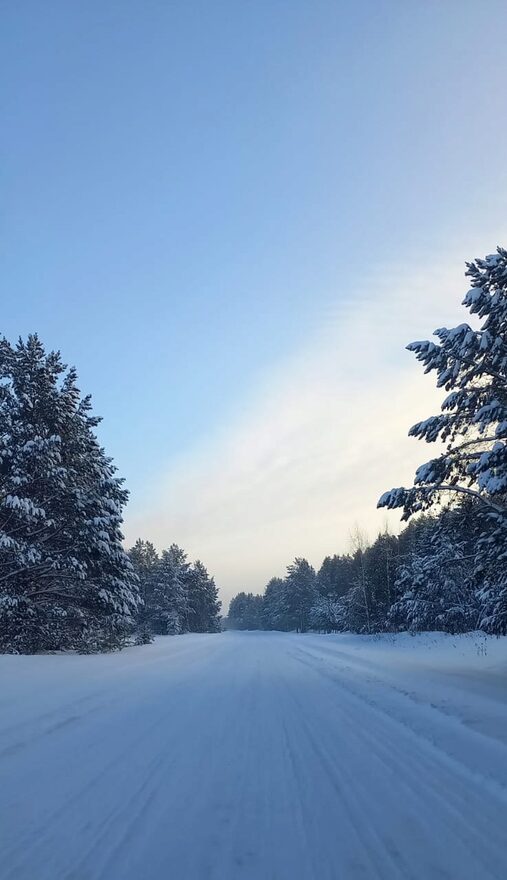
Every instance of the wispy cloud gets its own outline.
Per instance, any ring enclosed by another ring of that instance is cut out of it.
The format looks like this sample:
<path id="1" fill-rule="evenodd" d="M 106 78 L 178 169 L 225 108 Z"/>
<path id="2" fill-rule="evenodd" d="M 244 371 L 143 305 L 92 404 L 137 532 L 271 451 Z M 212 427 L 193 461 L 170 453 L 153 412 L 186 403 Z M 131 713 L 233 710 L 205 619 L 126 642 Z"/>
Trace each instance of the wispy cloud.
<path id="1" fill-rule="evenodd" d="M 436 411 L 442 396 L 403 347 L 414 338 L 426 338 L 436 326 L 465 319 L 460 302 L 467 288 L 463 273 L 463 256 L 481 255 L 492 248 L 492 238 L 460 247 L 431 265 L 406 259 L 394 266 L 377 267 L 376 276 L 354 284 L 346 293 L 339 291 L 336 311 L 305 347 L 259 379 L 258 387 L 224 425 L 172 463 L 143 503 L 144 511 L 132 507 L 126 527 L 128 542 L 142 534 L 161 546 L 176 540 L 194 557 L 199 556 L 216 576 L 226 601 L 240 589 L 261 590 L 270 575 L 281 574 L 294 555 L 304 555 L 317 566 L 326 554 L 348 549 L 350 530 L 358 523 L 372 536 L 385 524 L 386 514 L 376 510 L 376 501 L 384 489 L 411 482 L 415 467 L 432 454 L 430 449 L 407 437 L 408 426 Z M 400 517 L 391 514 L 391 522 L 396 528 Z"/>

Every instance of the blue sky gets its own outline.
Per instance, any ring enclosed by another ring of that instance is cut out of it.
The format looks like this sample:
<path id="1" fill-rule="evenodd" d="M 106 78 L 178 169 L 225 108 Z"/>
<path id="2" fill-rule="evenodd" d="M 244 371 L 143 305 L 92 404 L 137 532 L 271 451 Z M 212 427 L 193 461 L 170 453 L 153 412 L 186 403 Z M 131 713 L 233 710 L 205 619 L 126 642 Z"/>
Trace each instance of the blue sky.
<path id="1" fill-rule="evenodd" d="M 251 588 L 295 550 L 318 562 L 319 553 L 345 548 L 346 521 L 330 524 L 332 507 L 345 491 L 344 477 L 329 471 L 330 462 L 344 458 L 340 444 L 349 430 L 340 394 L 348 401 L 359 369 L 362 394 L 395 398 L 387 382 L 419 382 L 418 373 L 403 351 L 404 332 L 427 336 L 459 304 L 464 260 L 476 256 L 474 248 L 494 249 L 504 231 L 507 130 L 505 107 L 507 6 L 502 2 L 328 2 L 304 0 L 241 2 L 30 2 L 3 4 L 0 48 L 3 114 L 2 157 L 2 331 L 11 339 L 35 330 L 78 369 L 82 390 L 92 392 L 96 411 L 104 416 L 101 436 L 133 493 L 126 524 L 129 540 L 140 530 L 161 544 L 177 540 L 204 559 L 231 590 L 240 577 Z M 285 436 L 285 463 L 269 482 L 301 507 L 297 524 L 281 510 L 271 523 L 262 478 L 274 461 Z M 330 437 L 328 466 L 309 480 L 320 501 L 310 511 L 296 492 L 323 434 Z M 376 500 L 367 480 L 349 516 L 363 518 Z M 257 444 L 228 476 L 224 466 L 255 436 Z M 319 400 L 318 437 L 304 431 Z M 293 401 L 284 428 L 275 426 L 287 400 Z M 355 430 L 370 431 L 362 407 Z M 265 459 L 256 457 L 260 432 L 266 443 Z M 244 550 L 248 539 L 256 545 L 255 564 Z M 392 474 L 378 465 L 379 488 Z M 223 517 L 219 540 L 209 525 Z M 406 411 L 420 390 L 403 398 Z M 274 529 L 281 540 L 278 551 L 271 543 Z"/>

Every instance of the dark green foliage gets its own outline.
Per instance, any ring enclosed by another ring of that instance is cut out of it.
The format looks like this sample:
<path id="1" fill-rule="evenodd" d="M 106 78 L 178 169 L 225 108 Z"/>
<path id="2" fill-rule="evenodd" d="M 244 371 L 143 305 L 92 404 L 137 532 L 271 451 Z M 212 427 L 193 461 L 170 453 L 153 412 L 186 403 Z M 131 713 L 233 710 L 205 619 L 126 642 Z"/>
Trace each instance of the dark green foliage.
<path id="1" fill-rule="evenodd" d="M 447 391 L 440 413 L 414 425 L 408 433 L 428 443 L 443 442 L 444 448 L 440 455 L 417 468 L 413 487 L 392 489 L 380 498 L 379 507 L 402 508 L 404 520 L 416 513 L 440 506 L 444 499 L 471 499 L 475 502 L 474 513 L 478 533 L 475 537 L 472 556 L 467 573 L 467 583 L 477 596 L 480 607 L 479 625 L 491 633 L 507 633 L 507 251 L 499 247 L 495 253 L 467 264 L 467 275 L 473 284 L 462 302 L 471 314 L 479 318 L 479 328 L 463 323 L 453 329 L 441 328 L 434 332 L 438 341 L 417 341 L 408 346 L 428 372 L 435 371 L 438 387 Z M 445 592 L 451 590 L 450 581 L 461 578 L 452 559 L 442 560 L 447 579 L 438 588 Z M 430 578 L 430 558 L 417 571 L 417 580 Z M 433 569 L 434 586 L 444 576 L 444 572 Z"/>
<path id="2" fill-rule="evenodd" d="M 150 629 L 147 625 L 143 625 L 138 631 L 135 640 L 135 644 L 139 646 L 149 644 L 153 642 L 153 636 Z"/>
<path id="3" fill-rule="evenodd" d="M 120 648 L 131 629 L 140 600 L 137 581 L 121 542 L 122 510 L 128 497 L 112 463 L 99 444 L 94 432 L 100 420 L 91 414 L 90 397 L 81 398 L 74 370 L 67 370 L 57 352 L 46 353 L 37 335 L 13 347 L 4 339 L 0 340 L 0 651 L 31 652 L 66 649 L 93 650 Z"/>
<path id="4" fill-rule="evenodd" d="M 325 558 L 318 572 L 316 585 L 318 593 L 323 597 L 331 599 L 337 599 L 343 596 L 349 591 L 352 586 L 354 578 L 354 570 L 353 559 L 349 556 L 334 555 Z"/>
<path id="5" fill-rule="evenodd" d="M 474 565 L 478 544 L 483 538 L 483 524 L 477 514 L 477 501 L 467 500 L 446 509 L 438 516 L 423 514 L 409 523 L 398 537 L 384 530 L 370 546 L 359 533 L 354 538 L 353 555 L 326 557 L 317 576 L 306 560 L 298 559 L 290 566 L 285 579 L 273 578 L 266 587 L 259 614 L 259 596 L 241 594 L 230 603 L 239 621 L 237 628 L 256 628 L 303 632 L 308 629 L 324 632 L 351 631 L 361 633 L 403 630 L 439 630 L 456 633 L 479 629 L 496 631 L 488 625 L 489 615 L 495 619 L 499 596 L 494 594 L 493 599 L 497 604 L 492 611 L 485 576 L 495 579 L 495 568 L 493 563 L 479 576 Z"/>
<path id="6" fill-rule="evenodd" d="M 262 629 L 271 630 L 289 630 L 289 624 L 288 607 L 286 599 L 285 584 L 284 579 L 275 577 L 270 580 L 266 587 L 263 598 L 261 615 Z"/>
<path id="7" fill-rule="evenodd" d="M 231 600 L 228 618 L 228 626 L 233 629 L 262 629 L 288 631 L 295 630 L 303 632 L 310 628 L 311 611 L 317 596 L 315 571 L 305 559 L 297 558 L 288 568 L 286 579 L 274 578 L 270 580 L 263 596 L 241 592 Z"/>
<path id="8" fill-rule="evenodd" d="M 419 528 L 419 533 L 411 551 L 400 559 L 396 583 L 397 598 L 389 611 L 388 618 L 394 628 L 415 630 L 441 630 L 453 633 L 467 632 L 480 626 L 480 601 L 472 563 L 476 541 L 477 520 L 474 503 L 467 501 L 455 508 L 446 510 L 439 518 L 425 518 Z"/>
<path id="9" fill-rule="evenodd" d="M 202 563 L 198 561 L 190 565 L 183 550 L 174 543 L 159 555 L 151 543 L 139 539 L 129 552 L 131 562 L 138 577 L 144 602 L 138 617 L 138 632 L 148 632 L 152 634 L 178 634 L 188 632 L 220 632 L 220 602 L 218 598 L 218 589 Z"/>
<path id="10" fill-rule="evenodd" d="M 218 598 L 218 590 L 213 578 L 209 576 L 208 571 L 198 559 L 188 571 L 186 583 L 188 599 L 187 614 L 187 624 L 189 632 L 220 632 L 221 622 L 220 613 L 221 603 Z"/>
<path id="11" fill-rule="evenodd" d="M 317 596 L 315 571 L 305 558 L 296 558 L 294 562 L 288 567 L 285 582 L 285 591 L 289 628 L 304 633 L 309 627 L 311 609 Z"/>
<path id="12" fill-rule="evenodd" d="M 262 611 L 263 601 L 261 596 L 250 593 L 240 592 L 231 600 L 228 617 L 228 625 L 230 629 L 249 630 L 257 630 L 263 628 L 262 621 Z"/>

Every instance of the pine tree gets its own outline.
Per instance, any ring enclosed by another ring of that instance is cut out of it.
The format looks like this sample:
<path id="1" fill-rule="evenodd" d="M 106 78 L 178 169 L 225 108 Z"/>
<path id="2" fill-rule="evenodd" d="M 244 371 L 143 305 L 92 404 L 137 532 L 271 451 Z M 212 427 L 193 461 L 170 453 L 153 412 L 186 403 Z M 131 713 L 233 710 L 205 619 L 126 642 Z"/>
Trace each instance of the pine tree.
<path id="1" fill-rule="evenodd" d="M 157 572 L 160 560 L 154 546 L 151 542 L 138 539 L 135 544 L 129 551 L 129 557 L 138 579 L 140 593 L 143 603 L 137 617 L 138 642 L 142 644 L 149 643 L 152 639 L 153 592 L 155 588 Z"/>
<path id="2" fill-rule="evenodd" d="M 328 633 L 342 631 L 347 629 L 346 610 L 345 595 L 338 598 L 327 596 L 318 595 L 311 606 L 309 618 L 310 629 Z"/>
<path id="3" fill-rule="evenodd" d="M 198 560 L 190 567 L 187 576 L 188 606 L 188 627 L 190 632 L 211 633 L 220 631 L 221 625 L 220 611 L 221 603 L 218 597 L 218 590 L 213 578 L 209 576 L 208 572 L 203 563 Z"/>
<path id="4" fill-rule="evenodd" d="M 262 620 L 262 628 L 268 630 L 278 630 L 285 631 L 290 628 L 288 617 L 288 610 L 286 590 L 286 584 L 283 578 L 274 577 L 268 583 L 264 592 L 261 618 Z"/>
<path id="5" fill-rule="evenodd" d="M 306 559 L 296 558 L 287 570 L 286 589 L 288 616 L 290 623 L 290 628 L 300 632 L 305 632 L 309 626 L 311 609 L 317 596 L 316 585 L 316 572 Z"/>
<path id="6" fill-rule="evenodd" d="M 128 553 L 138 578 L 144 603 L 138 617 L 138 637 L 147 640 L 147 634 L 180 634 L 186 632 L 220 632 L 220 611 L 221 603 L 218 597 L 218 588 L 202 562 L 197 561 L 190 567 L 184 551 L 174 543 L 159 556 L 151 542 L 138 539 Z"/>
<path id="7" fill-rule="evenodd" d="M 439 342 L 414 342 L 408 347 L 424 365 L 426 372 L 436 371 L 438 385 L 448 392 L 439 414 L 413 426 L 409 433 L 428 442 L 443 441 L 446 449 L 438 456 L 417 469 L 413 488 L 395 488 L 381 497 L 379 506 L 403 509 L 404 519 L 439 502 L 445 497 L 472 497 L 478 502 L 477 512 L 483 528 L 477 544 L 475 566 L 483 581 L 483 603 L 485 610 L 482 625 L 493 632 L 507 633 L 507 251 L 498 247 L 497 253 L 467 264 L 467 273 L 473 284 L 462 303 L 483 322 L 477 330 L 465 323 L 452 329 L 442 328 L 434 332 Z"/>
<path id="8" fill-rule="evenodd" d="M 262 628 L 262 597 L 251 593 L 240 592 L 231 600 L 229 608 L 228 621 L 229 625 L 232 629 L 247 630 L 256 630 Z"/>
<path id="9" fill-rule="evenodd" d="M 398 539 L 394 536 L 385 531 L 380 534 L 370 547 L 366 548 L 364 555 L 365 570 L 368 586 L 368 597 L 370 613 L 370 629 L 378 631 L 383 629 L 395 596 L 395 582 L 398 552 Z"/>
<path id="10" fill-rule="evenodd" d="M 173 543 L 169 549 L 163 551 L 155 570 L 154 585 L 151 597 L 151 616 L 154 632 L 160 634 L 177 634 L 188 632 L 189 603 L 188 598 L 187 581 L 189 566 L 184 551 Z"/>
<path id="11" fill-rule="evenodd" d="M 320 596 L 336 599 L 346 594 L 352 585 L 353 577 L 353 562 L 350 556 L 346 556 L 335 555 L 325 557 L 317 575 L 317 588 Z"/>
<path id="12" fill-rule="evenodd" d="M 479 602 L 473 575 L 473 568 L 470 564 L 470 551 L 473 547 L 466 521 L 468 511 L 461 508 L 449 510 L 422 531 L 418 547 L 404 560 L 399 569 L 395 587 L 399 597 L 390 610 L 389 619 L 396 629 L 423 630 L 440 630 L 453 633 L 465 632 L 477 628 L 480 614 Z"/>
<path id="13" fill-rule="evenodd" d="M 0 649 L 24 652 L 69 648 L 89 650 L 120 646 L 130 629 L 140 601 L 136 577 L 121 542 L 122 509 L 129 497 L 94 433 L 100 418 L 91 415 L 90 397 L 80 398 L 75 370 L 67 370 L 57 351 L 47 354 L 36 335 L 12 347 L 6 339 L 0 340 Z"/>

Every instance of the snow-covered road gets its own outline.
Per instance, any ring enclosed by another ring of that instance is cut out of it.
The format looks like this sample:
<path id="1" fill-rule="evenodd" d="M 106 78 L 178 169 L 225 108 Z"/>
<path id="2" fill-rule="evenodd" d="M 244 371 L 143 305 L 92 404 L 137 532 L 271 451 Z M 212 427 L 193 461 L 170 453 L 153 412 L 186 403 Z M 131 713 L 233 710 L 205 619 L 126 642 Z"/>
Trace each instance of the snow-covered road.
<path id="1" fill-rule="evenodd" d="M 105 656 L 0 657 L 0 880 L 357 880 L 411 880 L 484 880 L 507 877 L 507 641 L 434 637 L 385 639 L 266 633 L 226 633 L 221 635 L 160 638 L 154 645 Z"/>

